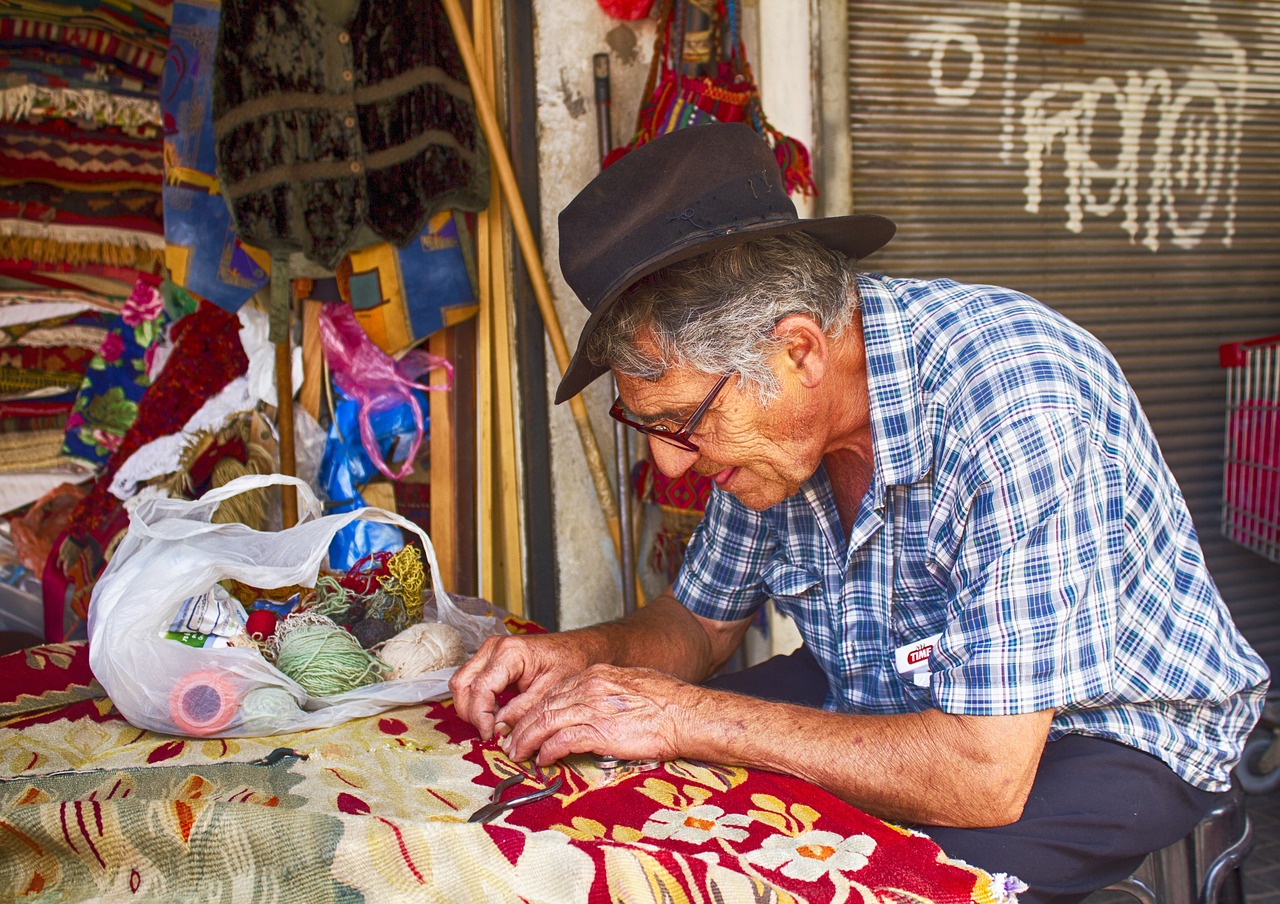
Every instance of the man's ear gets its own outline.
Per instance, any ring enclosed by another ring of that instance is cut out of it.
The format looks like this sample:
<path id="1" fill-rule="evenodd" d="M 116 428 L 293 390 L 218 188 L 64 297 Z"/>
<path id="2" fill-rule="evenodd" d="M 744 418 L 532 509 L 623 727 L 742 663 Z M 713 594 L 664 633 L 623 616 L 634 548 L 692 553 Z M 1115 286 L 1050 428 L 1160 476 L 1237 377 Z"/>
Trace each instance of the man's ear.
<path id="1" fill-rule="evenodd" d="M 822 329 L 812 317 L 804 314 L 791 314 L 779 320 L 774 328 L 774 335 L 786 343 L 781 353 L 784 360 L 784 366 L 792 369 L 803 386 L 813 388 L 820 384 L 825 374 L 830 350 L 828 339 Z"/>

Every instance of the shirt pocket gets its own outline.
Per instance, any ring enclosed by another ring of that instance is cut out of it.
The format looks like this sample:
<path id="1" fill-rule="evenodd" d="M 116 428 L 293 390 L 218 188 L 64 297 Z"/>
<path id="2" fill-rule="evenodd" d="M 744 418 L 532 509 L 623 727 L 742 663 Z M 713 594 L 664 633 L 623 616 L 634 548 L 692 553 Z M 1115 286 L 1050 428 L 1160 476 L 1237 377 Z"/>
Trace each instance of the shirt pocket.
<path id="1" fill-rule="evenodd" d="M 761 578 L 765 594 L 773 599 L 778 609 L 788 615 L 799 624 L 803 624 L 807 619 L 804 614 L 813 607 L 822 595 L 822 579 L 820 575 L 782 559 L 776 559 L 766 565 Z"/>

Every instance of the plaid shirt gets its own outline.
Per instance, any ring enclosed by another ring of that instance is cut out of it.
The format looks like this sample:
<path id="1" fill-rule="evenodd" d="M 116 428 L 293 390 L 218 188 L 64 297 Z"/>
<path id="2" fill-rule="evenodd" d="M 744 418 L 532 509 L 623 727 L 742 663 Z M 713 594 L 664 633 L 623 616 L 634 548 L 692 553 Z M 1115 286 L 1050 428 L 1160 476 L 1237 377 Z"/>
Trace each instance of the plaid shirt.
<path id="1" fill-rule="evenodd" d="M 874 476 L 845 543 L 828 477 L 821 467 L 794 496 L 761 513 L 749 510 L 728 493 L 715 490 L 674 587 L 675 596 L 696 614 L 721 621 L 746 618 L 768 597 L 790 616 L 828 676 L 827 710 L 901 714 L 933 707 L 955 714 L 996 715 L 1055 709 L 1049 740 L 1074 732 L 1117 740 L 1159 757 L 1188 782 L 1208 790 L 1223 790 L 1266 693 L 1267 669 L 1238 632 L 1207 570 L 1186 505 L 1135 396 L 1110 353 L 1084 330 L 1027 296 L 994 287 L 862 275 L 860 281 L 875 456 Z M 940 633 L 921 688 L 895 669 L 894 650 Z"/>

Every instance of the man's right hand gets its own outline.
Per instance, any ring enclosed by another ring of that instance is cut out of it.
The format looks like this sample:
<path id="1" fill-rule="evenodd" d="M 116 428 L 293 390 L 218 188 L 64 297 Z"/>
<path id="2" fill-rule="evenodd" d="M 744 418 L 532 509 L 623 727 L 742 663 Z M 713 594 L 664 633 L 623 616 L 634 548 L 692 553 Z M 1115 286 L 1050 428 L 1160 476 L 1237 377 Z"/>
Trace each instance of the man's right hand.
<path id="1" fill-rule="evenodd" d="M 459 669 L 449 681 L 458 714 L 477 729 L 484 740 L 491 740 L 495 734 L 504 735 L 527 712 L 541 701 L 549 691 L 567 677 L 580 673 L 593 663 L 585 633 L 580 631 L 563 634 L 508 636 L 487 638 L 473 657 Z M 504 705 L 498 706 L 498 695 L 509 688 L 515 688 L 519 693 Z"/>

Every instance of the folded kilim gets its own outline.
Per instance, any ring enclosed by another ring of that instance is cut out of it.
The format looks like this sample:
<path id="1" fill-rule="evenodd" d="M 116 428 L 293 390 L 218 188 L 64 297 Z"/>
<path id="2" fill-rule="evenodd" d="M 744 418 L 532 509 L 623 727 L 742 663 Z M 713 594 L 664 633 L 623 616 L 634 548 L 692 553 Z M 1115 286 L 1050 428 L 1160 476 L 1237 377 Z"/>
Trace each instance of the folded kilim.
<path id="1" fill-rule="evenodd" d="M 48 371 L 0 366 L 0 393 L 10 395 L 19 394 L 51 387 L 77 388 L 83 380 L 82 375 L 72 372 Z"/>

